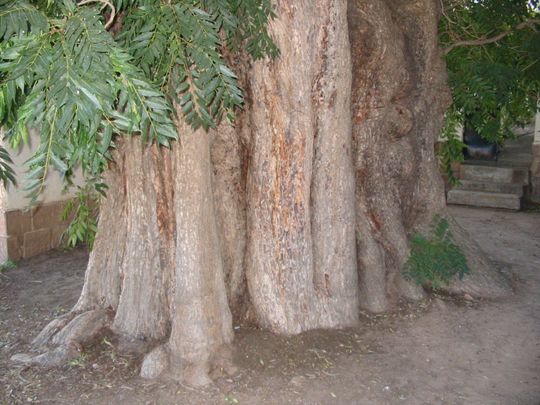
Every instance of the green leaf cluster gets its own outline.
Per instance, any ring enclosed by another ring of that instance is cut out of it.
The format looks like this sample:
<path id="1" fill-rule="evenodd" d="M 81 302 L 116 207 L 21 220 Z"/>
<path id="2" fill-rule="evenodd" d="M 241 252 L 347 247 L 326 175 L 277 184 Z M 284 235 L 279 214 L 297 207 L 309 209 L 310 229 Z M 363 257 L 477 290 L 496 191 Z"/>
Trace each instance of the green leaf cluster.
<path id="1" fill-rule="evenodd" d="M 453 103 L 447 117 L 447 129 L 459 125 L 468 127 L 475 130 L 485 139 L 497 144 L 503 144 L 506 139 L 513 137 L 512 127 L 529 123 L 537 110 L 540 91 L 540 30 L 540 10 L 538 1 L 524 0 L 445 0 L 443 17 L 440 26 L 440 41 L 443 48 L 449 49 L 446 58 Z M 455 155 L 457 143 L 446 145 L 451 151 L 443 149 L 445 155 Z"/>
<path id="2" fill-rule="evenodd" d="M 99 178 L 111 158 L 110 150 L 115 147 L 115 136 L 139 134 L 142 141 L 167 146 L 178 137 L 174 119 L 184 119 L 195 128 L 202 127 L 206 129 L 213 127 L 225 116 L 232 120 L 236 109 L 242 106 L 243 95 L 230 63 L 231 53 L 245 49 L 252 58 L 278 55 L 277 50 L 267 33 L 266 27 L 273 14 L 270 0 L 185 0 L 179 1 L 139 0 L 118 0 L 110 2 L 114 8 L 101 1 L 87 2 L 39 0 L 0 0 L 0 124 L 7 140 L 14 149 L 30 141 L 29 130 L 33 129 L 38 134 L 39 142 L 35 155 L 27 162 L 28 170 L 25 187 L 32 199 L 36 200 L 43 188 L 49 169 L 54 168 L 62 173 L 68 186 L 76 168 L 80 166 L 89 180 Z M 13 181 L 9 156 L 0 150 L 0 179 Z M 111 14 L 116 17 L 112 26 L 106 28 L 104 22 Z"/>
<path id="3" fill-rule="evenodd" d="M 442 147 L 438 152 L 439 163 L 442 169 L 448 178 L 448 182 L 452 185 L 458 184 L 459 180 L 456 176 L 452 168 L 452 163 L 457 162 L 463 162 L 464 160 L 463 150 L 465 146 L 458 131 L 461 131 L 463 119 L 460 110 L 453 109 L 449 109 L 446 113 L 443 127 L 440 138 L 443 142 Z"/>
<path id="4" fill-rule="evenodd" d="M 448 284 L 453 277 L 457 274 L 460 279 L 469 272 L 466 258 L 461 249 L 454 242 L 453 237 L 449 229 L 449 224 L 446 219 L 436 216 L 432 224 L 430 235 L 415 234 L 411 240 L 411 251 L 408 259 L 404 266 L 403 273 L 406 278 L 414 281 L 420 285 L 425 285 L 430 287 L 436 289 Z"/>
<path id="5" fill-rule="evenodd" d="M 234 110 L 243 104 L 243 96 L 235 74 L 227 63 L 225 50 L 230 54 L 238 53 L 243 46 L 254 60 L 266 55 L 277 56 L 277 49 L 269 37 L 265 28 L 273 13 L 270 2 L 266 0 L 203 0 L 176 2 L 140 1 L 140 6 L 130 11 L 126 16 L 124 22 L 125 28 L 118 37 L 118 42 L 133 55 L 135 63 L 142 68 L 147 76 L 159 84 L 163 92 L 170 95 L 173 101 L 179 105 L 185 120 L 195 128 L 202 127 L 206 129 L 216 126 L 225 113 L 231 121 L 234 117 Z"/>
<path id="6" fill-rule="evenodd" d="M 78 187 L 74 199 L 68 201 L 62 213 L 61 220 L 70 222 L 68 226 L 61 236 L 61 244 L 71 249 L 80 243 L 86 245 L 90 251 L 93 247 L 97 229 L 97 225 L 99 210 L 99 204 L 100 198 L 104 196 L 107 186 L 103 183 L 94 183 L 91 181 L 81 187 Z"/>

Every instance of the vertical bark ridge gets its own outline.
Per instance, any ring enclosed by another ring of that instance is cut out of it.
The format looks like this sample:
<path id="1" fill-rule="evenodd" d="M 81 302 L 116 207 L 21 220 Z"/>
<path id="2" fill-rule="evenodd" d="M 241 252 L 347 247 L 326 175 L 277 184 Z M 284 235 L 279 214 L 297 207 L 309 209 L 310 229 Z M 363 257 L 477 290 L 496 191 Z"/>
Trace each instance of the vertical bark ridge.
<path id="1" fill-rule="evenodd" d="M 180 144 L 176 149 L 175 186 L 176 243 L 175 290 L 171 301 L 172 325 L 169 347 L 172 354 L 172 371 L 180 373 L 182 379 L 186 379 L 199 386 L 209 382 L 208 374 L 211 370 L 212 355 L 223 345 L 231 342 L 233 338 L 231 313 L 228 306 L 224 280 L 223 266 L 216 220 L 212 187 L 212 176 L 210 158 L 210 135 L 203 130 L 193 131 L 185 124 L 179 124 Z"/>
<path id="2" fill-rule="evenodd" d="M 85 280 L 80 297 L 73 311 L 80 312 L 99 307 L 117 309 L 121 288 L 121 277 L 118 269 L 124 258 L 124 245 L 126 237 L 125 192 L 123 181 L 123 167 L 124 163 L 122 154 L 117 152 L 115 156 L 115 163 L 111 165 L 105 175 L 105 180 L 109 186 L 107 196 L 101 204 L 99 222 L 93 251 L 90 255 L 89 261 L 85 275 Z M 118 150 L 122 149 L 122 142 L 118 142 Z"/>
<path id="3" fill-rule="evenodd" d="M 226 287 L 229 305 L 236 323 L 244 318 L 249 305 L 244 264 L 246 241 L 246 222 L 245 175 L 243 167 L 246 158 L 239 134 L 245 124 L 243 120 L 237 120 L 236 128 L 227 123 L 222 123 L 213 134 L 211 142 L 211 160 L 213 168 L 213 191 L 215 199 L 216 218 L 223 261 Z"/>
<path id="4" fill-rule="evenodd" d="M 299 80 L 296 61 L 314 59 L 304 54 L 311 52 L 311 48 L 306 46 L 307 38 L 313 34 L 313 26 L 300 23 L 298 16 L 307 12 L 306 19 L 313 13 L 305 8 L 304 1 L 296 5 L 279 4 L 277 12 L 280 18 L 273 21 L 271 29 L 275 40 L 282 53 L 292 57 L 256 63 L 253 69 L 251 87 L 254 97 L 251 120 L 253 135 L 247 188 L 248 196 L 248 226 L 247 277 L 250 294 L 258 322 L 263 326 L 275 331 L 287 333 L 298 333 L 306 328 L 307 319 L 312 311 L 309 288 L 312 281 L 311 233 L 309 211 L 309 192 L 312 150 L 311 124 L 312 112 L 310 96 L 311 92 L 311 81 L 304 79 Z M 301 74 L 309 78 L 313 77 L 312 65 L 303 66 Z"/>
<path id="5" fill-rule="evenodd" d="M 409 178 L 414 180 L 414 187 L 408 187 L 403 190 L 410 198 L 406 199 L 403 214 L 406 228 L 410 229 L 415 228 L 418 223 L 426 223 L 426 217 L 445 210 L 444 185 L 438 170 L 438 162 L 435 155 L 434 145 L 443 124 L 444 113 L 452 101 L 447 82 L 446 68 L 438 44 L 438 35 L 439 3 L 431 0 L 424 0 L 408 3 L 403 3 L 395 7 L 394 12 L 400 20 L 404 21 L 403 34 L 408 53 L 415 56 L 414 60 L 408 63 L 408 69 L 415 84 L 409 94 L 407 102 L 412 113 L 412 127 L 410 132 L 417 135 L 409 138 L 409 156 L 413 157 L 414 165 Z M 433 218 L 427 218 L 428 222 Z"/>
<path id="6" fill-rule="evenodd" d="M 350 70 L 345 16 L 346 1 L 322 1 L 316 3 L 300 1 L 293 3 L 277 2 L 278 19 L 272 22 L 271 32 L 280 50 L 287 58 L 257 63 L 251 73 L 251 89 L 254 99 L 251 108 L 252 138 L 248 179 L 248 224 L 247 271 L 248 285 L 258 322 L 276 332 L 297 333 L 310 328 L 350 325 L 357 319 L 353 220 L 350 216 L 353 194 L 352 166 L 347 154 L 350 147 L 350 121 L 349 115 Z M 337 85 L 333 80 L 342 80 Z"/>
<path id="7" fill-rule="evenodd" d="M 156 179 L 154 183 L 156 191 L 156 213 L 160 239 L 159 250 L 160 266 L 163 270 L 162 275 L 163 294 L 166 308 L 170 308 L 170 299 L 172 287 L 172 276 L 174 272 L 176 252 L 175 246 L 176 240 L 176 225 L 175 216 L 170 214 L 174 211 L 174 191 L 172 179 L 174 178 L 174 165 L 175 155 L 170 149 L 152 145 L 151 150 L 154 169 L 153 173 Z"/>
<path id="8" fill-rule="evenodd" d="M 311 218 L 313 245 L 315 289 L 318 295 L 319 327 L 331 327 L 337 322 L 344 324 L 353 324 L 357 321 L 358 299 L 358 287 L 355 237 L 354 190 L 355 184 L 351 150 L 352 142 L 350 106 L 352 77 L 350 51 L 347 23 L 346 2 L 340 1 L 330 1 L 318 6 L 320 16 L 326 16 L 326 20 L 320 27 L 318 34 L 318 68 L 312 89 L 312 98 L 315 122 L 313 171 L 310 194 L 311 204 Z M 335 311 L 342 311 L 338 316 Z"/>
<path id="9" fill-rule="evenodd" d="M 168 335 L 170 326 L 166 295 L 162 292 L 167 290 L 163 275 L 172 270 L 168 268 L 163 268 L 160 254 L 161 236 L 167 234 L 160 234 L 157 214 L 158 210 L 156 184 L 159 180 L 155 161 L 152 156 L 152 147 L 145 147 L 138 138 L 132 138 L 126 142 L 125 150 L 126 206 L 127 226 L 124 259 L 120 267 L 122 282 L 122 289 L 112 329 L 119 334 L 143 340 L 148 339 L 161 339 Z"/>

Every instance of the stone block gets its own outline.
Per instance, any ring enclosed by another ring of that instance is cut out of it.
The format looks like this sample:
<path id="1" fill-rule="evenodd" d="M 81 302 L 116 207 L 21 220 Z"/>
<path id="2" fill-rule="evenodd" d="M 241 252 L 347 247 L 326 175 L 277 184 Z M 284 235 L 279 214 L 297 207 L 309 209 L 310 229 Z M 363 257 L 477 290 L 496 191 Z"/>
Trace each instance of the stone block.
<path id="1" fill-rule="evenodd" d="M 488 192 L 511 194 L 515 194 L 519 196 L 523 196 L 524 186 L 518 183 L 508 183 L 486 182 L 482 182 L 467 180 L 461 180 L 459 184 L 454 188 L 461 190 L 479 191 Z"/>
<path id="2" fill-rule="evenodd" d="M 13 236 L 9 236 L 7 239 L 7 249 L 8 257 L 10 260 L 17 261 L 21 259 L 22 257 L 21 246 L 17 237 Z"/>
<path id="3" fill-rule="evenodd" d="M 6 236 L 16 236 L 21 244 L 24 238 L 25 233 L 32 231 L 32 215 L 31 211 L 19 210 L 11 210 L 5 212 L 6 230 Z"/>
<path id="4" fill-rule="evenodd" d="M 24 233 L 23 252 L 23 258 L 28 258 L 45 252 L 51 249 L 51 228 L 46 228 Z"/>
<path id="5" fill-rule="evenodd" d="M 34 230 L 46 228 L 51 228 L 57 225 L 64 223 L 61 219 L 62 214 L 66 204 L 65 200 L 57 202 L 46 204 L 36 207 L 33 212 L 33 228 Z"/>
<path id="6" fill-rule="evenodd" d="M 8 238 L 4 236 L 0 236 L 0 263 L 2 263 L 8 260 L 9 258 L 8 247 L 7 240 Z"/>
<path id="7" fill-rule="evenodd" d="M 532 177 L 531 180 L 531 188 L 530 192 L 528 196 L 529 200 L 534 203 L 540 204 L 540 177 Z"/>
<path id="8" fill-rule="evenodd" d="M 466 205 L 479 207 L 500 208 L 514 210 L 521 210 L 521 199 L 520 195 L 501 193 L 485 192 L 454 189 L 449 191 L 447 198 L 448 204 Z"/>
<path id="9" fill-rule="evenodd" d="M 472 165 L 461 165 L 460 178 L 464 180 L 468 180 L 482 182 L 518 183 L 523 185 L 527 185 L 529 181 L 528 176 L 528 169 L 520 168 L 499 167 Z"/>

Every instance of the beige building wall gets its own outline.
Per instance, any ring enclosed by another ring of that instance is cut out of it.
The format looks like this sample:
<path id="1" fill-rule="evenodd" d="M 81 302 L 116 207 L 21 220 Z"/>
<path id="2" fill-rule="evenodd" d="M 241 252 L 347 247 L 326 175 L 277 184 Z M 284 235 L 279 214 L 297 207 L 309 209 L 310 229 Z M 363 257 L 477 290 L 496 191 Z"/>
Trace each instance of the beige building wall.
<path id="1" fill-rule="evenodd" d="M 37 205 L 29 208 L 28 192 L 23 190 L 25 182 L 26 161 L 32 156 L 37 147 L 37 134 L 31 134 L 30 145 L 24 145 L 18 150 L 13 150 L 4 143 L 4 147 L 8 150 L 13 161 L 13 168 L 16 174 L 17 186 L 10 185 L 6 187 L 0 186 L 0 263 L 9 259 L 14 260 L 31 257 L 59 246 L 61 236 L 69 223 L 60 219 L 68 200 L 73 198 L 76 186 L 65 192 L 62 176 L 51 167 L 47 176 L 44 189 Z M 83 174 L 79 171 L 74 177 L 74 183 L 79 185 L 83 184 Z"/>

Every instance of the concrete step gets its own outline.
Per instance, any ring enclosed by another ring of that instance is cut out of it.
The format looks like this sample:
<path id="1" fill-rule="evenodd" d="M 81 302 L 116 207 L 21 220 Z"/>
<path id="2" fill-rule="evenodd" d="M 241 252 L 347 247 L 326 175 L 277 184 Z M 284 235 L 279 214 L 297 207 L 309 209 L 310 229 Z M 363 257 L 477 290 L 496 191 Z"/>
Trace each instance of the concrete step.
<path id="1" fill-rule="evenodd" d="M 522 184 L 510 183 L 486 182 L 477 181 L 469 180 L 460 180 L 460 183 L 453 189 L 475 191 L 490 192 L 510 194 L 515 194 L 519 196 L 519 197 L 523 196 L 524 187 Z"/>
<path id="2" fill-rule="evenodd" d="M 489 192 L 453 189 L 448 192 L 447 199 L 447 204 L 466 205 L 479 207 L 500 208 L 514 210 L 521 210 L 521 196 L 514 194 Z"/>
<path id="3" fill-rule="evenodd" d="M 514 168 L 465 164 L 461 166 L 460 173 L 460 178 L 463 180 L 468 180 L 481 182 L 510 183 L 515 183 L 524 185 L 528 184 L 528 168 Z"/>
<path id="4" fill-rule="evenodd" d="M 517 154 L 503 157 L 498 159 L 498 165 L 506 167 L 528 167 L 531 165 L 533 158 L 532 154 Z"/>

